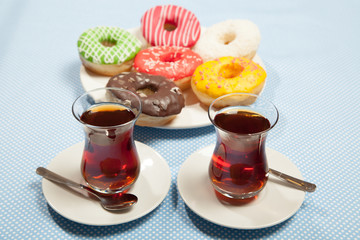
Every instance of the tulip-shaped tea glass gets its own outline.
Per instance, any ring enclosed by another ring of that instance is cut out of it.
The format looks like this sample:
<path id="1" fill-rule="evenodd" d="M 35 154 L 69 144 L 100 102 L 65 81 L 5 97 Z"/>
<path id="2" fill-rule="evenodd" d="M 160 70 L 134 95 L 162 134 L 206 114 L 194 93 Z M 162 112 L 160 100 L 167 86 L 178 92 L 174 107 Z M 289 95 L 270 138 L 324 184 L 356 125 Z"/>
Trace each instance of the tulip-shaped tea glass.
<path id="1" fill-rule="evenodd" d="M 265 143 L 267 135 L 272 128 L 276 125 L 279 116 L 277 108 L 270 102 L 257 95 L 246 93 L 235 93 L 222 96 L 213 101 L 208 110 L 209 117 L 216 130 L 216 143 L 209 168 L 209 176 L 215 190 L 223 196 L 232 199 L 246 199 L 256 196 L 264 187 L 268 178 L 268 167 L 265 149 Z"/>
<path id="2" fill-rule="evenodd" d="M 95 190 L 101 193 L 108 194 L 121 192 L 126 190 L 132 186 L 138 177 L 140 170 L 140 163 L 133 137 L 133 131 L 135 123 L 141 112 L 141 103 L 139 98 L 133 93 L 127 90 L 116 88 L 98 88 L 85 93 L 76 99 L 72 107 L 73 114 L 78 121 L 83 124 L 85 136 L 85 144 L 81 162 L 81 173 L 86 183 Z"/>

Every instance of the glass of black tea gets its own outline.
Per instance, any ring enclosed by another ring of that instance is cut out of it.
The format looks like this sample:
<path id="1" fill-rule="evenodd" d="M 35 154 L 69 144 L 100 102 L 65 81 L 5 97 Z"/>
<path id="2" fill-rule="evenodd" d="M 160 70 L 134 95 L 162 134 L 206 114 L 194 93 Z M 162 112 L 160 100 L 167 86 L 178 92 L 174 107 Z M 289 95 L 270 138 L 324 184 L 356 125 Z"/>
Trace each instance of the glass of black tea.
<path id="1" fill-rule="evenodd" d="M 78 121 L 83 125 L 85 136 L 85 143 L 81 163 L 81 172 L 85 181 L 90 187 L 99 192 L 106 194 L 122 192 L 128 190 L 135 182 L 138 177 L 140 170 L 140 163 L 133 137 L 133 132 L 135 123 L 141 112 L 141 103 L 137 95 L 127 90 L 116 88 L 99 88 L 87 92 L 78 97 L 73 104 L 72 109 L 73 114 Z"/>
<path id="2" fill-rule="evenodd" d="M 268 167 L 265 148 L 265 143 L 267 135 L 272 128 L 276 125 L 279 116 L 277 108 L 270 102 L 257 95 L 246 93 L 234 93 L 220 97 L 213 101 L 208 110 L 209 117 L 216 130 L 216 143 L 210 163 L 209 168 L 209 176 L 214 189 L 223 196 L 230 199 L 245 199 L 255 197 L 264 187 L 268 178 Z"/>

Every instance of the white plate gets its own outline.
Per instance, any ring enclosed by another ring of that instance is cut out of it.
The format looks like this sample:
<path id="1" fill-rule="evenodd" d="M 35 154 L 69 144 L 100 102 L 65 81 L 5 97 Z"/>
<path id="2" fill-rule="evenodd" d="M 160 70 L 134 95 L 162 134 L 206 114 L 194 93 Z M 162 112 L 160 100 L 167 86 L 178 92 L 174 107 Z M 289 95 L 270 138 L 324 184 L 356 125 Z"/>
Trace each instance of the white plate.
<path id="1" fill-rule="evenodd" d="M 294 215 L 300 207 L 305 197 L 305 192 L 290 187 L 279 180 L 270 176 L 266 186 L 260 193 L 257 198 L 249 203 L 239 206 L 221 204 L 217 198 L 208 178 L 208 166 L 214 149 L 214 145 L 210 145 L 192 154 L 183 164 L 178 174 L 177 183 L 180 194 L 184 201 L 190 209 L 203 218 L 209 221 L 222 226 L 239 229 L 258 229 L 272 226 L 282 222 Z M 269 165 L 269 167 L 278 170 L 298 178 L 302 180 L 302 175 L 295 165 L 284 155 L 267 147 L 266 151 Z"/>
<path id="2" fill-rule="evenodd" d="M 137 195 L 138 201 L 133 207 L 126 211 L 119 213 L 114 213 L 104 210 L 98 201 L 92 199 L 72 190 L 44 179 L 43 178 L 42 185 L 43 193 L 49 205 L 59 214 L 73 221 L 84 224 L 101 226 L 125 223 L 139 218 L 147 214 L 153 210 L 163 201 L 169 190 L 171 183 L 171 173 L 167 162 L 154 150 L 150 147 L 140 142 L 135 142 L 139 155 L 141 163 L 141 168 L 139 178 L 129 192 Z M 50 163 L 47 168 L 65 177 L 80 183 L 84 183 L 80 171 L 80 165 L 84 142 L 80 142 L 61 152 Z"/>
<path id="3" fill-rule="evenodd" d="M 174 120 L 167 124 L 163 126 L 156 128 L 173 129 L 181 129 L 196 128 L 203 127 L 211 125 L 210 121 L 207 114 L 207 107 L 201 104 L 190 88 L 184 92 L 185 102 L 185 106 L 181 112 Z M 88 71 L 81 65 L 80 72 L 80 77 L 81 83 L 85 91 L 88 91 L 97 88 L 105 87 L 110 77 L 98 75 Z M 141 33 L 140 28 L 135 28 L 127 30 L 134 34 L 142 43 L 142 47 L 145 48 L 147 44 Z M 252 60 L 262 66 L 265 69 L 263 62 L 257 54 Z M 201 28 L 203 32 L 206 28 Z"/>

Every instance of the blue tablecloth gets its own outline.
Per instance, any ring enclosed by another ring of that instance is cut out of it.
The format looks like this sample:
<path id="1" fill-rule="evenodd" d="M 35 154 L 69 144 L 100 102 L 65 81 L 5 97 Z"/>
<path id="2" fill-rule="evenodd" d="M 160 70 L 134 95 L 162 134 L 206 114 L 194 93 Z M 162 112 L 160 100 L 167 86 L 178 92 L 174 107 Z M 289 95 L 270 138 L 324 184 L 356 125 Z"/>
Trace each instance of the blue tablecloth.
<path id="1" fill-rule="evenodd" d="M 135 127 L 135 139 L 152 147 L 164 157 L 170 166 L 172 177 L 172 186 L 163 203 L 151 213 L 140 219 L 120 225 L 101 227 L 83 225 L 68 220 L 57 213 L 48 206 L 42 193 L 40 177 L 35 174 L 37 166 L 46 166 L 58 153 L 83 139 L 83 131 L 71 114 L 71 106 L 75 98 L 84 91 L 80 83 L 79 70 L 81 65 L 77 51 L 76 41 L 81 33 L 88 28 L 101 25 L 128 28 L 138 27 L 142 14 L 151 7 L 167 1 L 106 1 L 84 0 L 71 1 L 63 0 L 0 0 L 0 137 L 1 183 L 0 239 L 75 239 L 90 238 L 123 239 L 201 239 L 216 238 L 241 239 L 359 239 L 359 184 L 360 90 L 360 1 L 282 1 L 171 1 L 194 12 L 204 27 L 229 19 L 248 19 L 256 23 L 261 31 L 262 39 L 258 53 L 265 63 L 268 76 L 263 96 L 273 102 L 279 109 L 281 119 L 268 138 L 267 145 L 288 156 L 301 171 L 305 179 L 317 183 L 318 191 L 305 195 L 305 200 L 298 212 L 291 219 L 272 227 L 256 230 L 239 230 L 222 227 L 202 219 L 188 208 L 180 197 L 175 183 L 181 165 L 193 152 L 214 142 L 215 135 L 213 127 L 184 130 L 164 130 L 152 128 Z"/>

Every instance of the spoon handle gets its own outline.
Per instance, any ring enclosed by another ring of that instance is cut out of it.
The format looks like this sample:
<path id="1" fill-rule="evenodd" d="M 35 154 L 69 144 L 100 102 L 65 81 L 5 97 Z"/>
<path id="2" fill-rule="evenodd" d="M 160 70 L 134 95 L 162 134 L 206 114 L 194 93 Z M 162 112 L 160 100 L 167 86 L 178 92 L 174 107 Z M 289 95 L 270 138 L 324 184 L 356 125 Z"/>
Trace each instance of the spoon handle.
<path id="1" fill-rule="evenodd" d="M 269 172 L 273 175 L 293 185 L 294 185 L 304 191 L 310 192 L 314 192 L 316 188 L 316 185 L 299 179 L 288 175 L 280 172 L 273 169 L 269 169 Z"/>
<path id="2" fill-rule="evenodd" d="M 38 167 L 36 170 L 36 173 L 41 176 L 49 180 L 54 181 L 58 183 L 64 184 L 68 186 L 78 188 L 83 189 L 83 185 L 80 184 L 72 181 L 57 174 L 47 169 L 42 167 Z"/>

